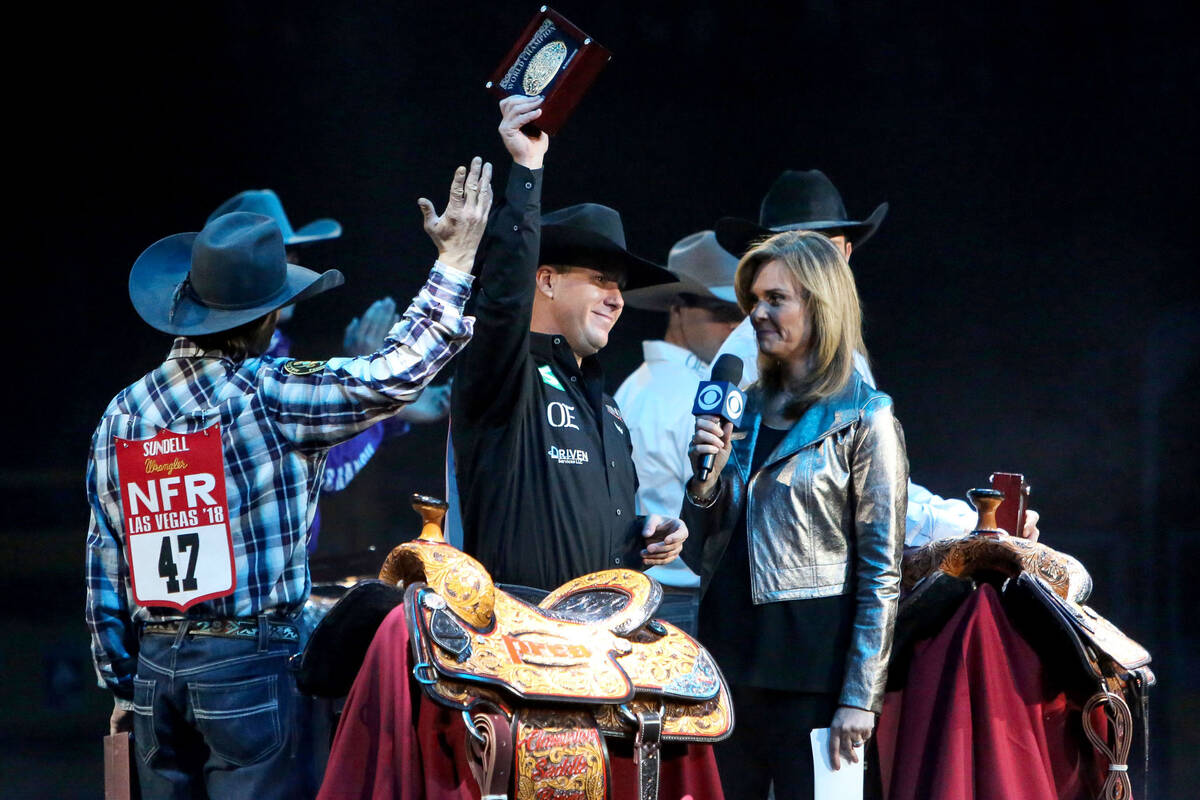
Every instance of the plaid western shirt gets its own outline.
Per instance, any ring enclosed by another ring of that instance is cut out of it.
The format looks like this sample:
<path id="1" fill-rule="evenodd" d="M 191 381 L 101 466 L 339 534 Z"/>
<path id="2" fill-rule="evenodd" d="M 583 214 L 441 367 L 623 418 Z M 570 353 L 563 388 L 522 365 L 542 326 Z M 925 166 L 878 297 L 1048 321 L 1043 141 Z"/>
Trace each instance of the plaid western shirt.
<path id="1" fill-rule="evenodd" d="M 402 319 L 391 329 L 380 351 L 364 357 L 343 358 L 286 369 L 289 360 L 263 356 L 234 361 L 215 351 L 203 351 L 187 338 L 176 339 L 164 363 L 114 397 L 93 436 L 86 478 L 91 515 L 87 540 L 87 585 L 86 620 L 91 632 L 93 656 L 100 682 L 122 699 L 131 699 L 140 621 L 180 615 L 167 609 L 152 610 L 135 605 L 125 552 L 125 537 L 114 437 L 145 440 L 165 428 L 176 433 L 194 433 L 220 422 L 236 580 L 234 594 L 190 606 L 186 616 L 198 618 L 244 618 L 266 613 L 293 615 L 303 606 L 311 587 L 305 548 L 328 449 L 387 417 L 413 398 L 470 339 L 475 318 L 463 314 L 473 276 L 438 264 Z"/>

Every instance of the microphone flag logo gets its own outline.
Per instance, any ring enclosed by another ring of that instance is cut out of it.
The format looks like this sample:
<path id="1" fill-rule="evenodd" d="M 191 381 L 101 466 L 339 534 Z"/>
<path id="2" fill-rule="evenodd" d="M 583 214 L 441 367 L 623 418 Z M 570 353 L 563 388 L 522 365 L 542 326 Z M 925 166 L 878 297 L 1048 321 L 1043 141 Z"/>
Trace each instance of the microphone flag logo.
<path id="1" fill-rule="evenodd" d="M 699 394 L 697 400 L 697 405 L 702 409 L 709 411 L 714 411 L 720 406 L 723 399 L 723 393 L 720 386 L 715 384 L 710 384 L 702 389 Z"/>
<path id="2" fill-rule="evenodd" d="M 744 394 L 733 383 L 722 381 L 705 381 L 700 384 L 696 394 L 692 413 L 697 416 L 706 415 L 718 416 L 730 422 L 739 423 L 743 415 L 745 404 Z"/>
<path id="3" fill-rule="evenodd" d="M 725 412 L 722 416 L 732 421 L 740 420 L 744 409 L 744 399 L 742 393 L 736 389 L 726 395 L 725 404 Z"/>

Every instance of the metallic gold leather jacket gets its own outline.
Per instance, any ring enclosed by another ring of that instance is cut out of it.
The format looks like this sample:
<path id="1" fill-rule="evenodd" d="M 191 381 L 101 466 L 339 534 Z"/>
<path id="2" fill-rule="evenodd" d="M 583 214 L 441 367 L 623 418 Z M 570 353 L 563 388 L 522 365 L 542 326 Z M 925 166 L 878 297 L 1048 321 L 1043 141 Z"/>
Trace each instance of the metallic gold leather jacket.
<path id="1" fill-rule="evenodd" d="M 754 476 L 748 473 L 761 421 L 762 389 L 756 385 L 750 389 L 741 428 L 735 430 L 731 456 L 720 478 L 717 491 L 707 506 L 701 507 L 689 497 L 681 512 L 690 532 L 682 557 L 700 571 L 705 592 L 742 514 L 746 514 L 752 597 L 755 604 L 855 593 L 858 602 L 839 704 L 878 712 L 881 708 L 897 607 L 907 499 L 908 466 L 902 429 L 893 414 L 891 397 L 868 386 L 856 373 L 842 391 L 813 405 L 800 417 Z"/>

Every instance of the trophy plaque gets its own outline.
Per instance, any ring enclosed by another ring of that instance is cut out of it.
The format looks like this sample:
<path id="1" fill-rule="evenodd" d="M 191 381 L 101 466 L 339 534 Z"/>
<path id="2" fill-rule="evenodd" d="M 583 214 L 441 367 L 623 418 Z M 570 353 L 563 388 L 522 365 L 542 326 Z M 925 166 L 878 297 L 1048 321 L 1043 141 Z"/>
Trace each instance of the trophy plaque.
<path id="1" fill-rule="evenodd" d="M 992 488 L 1004 494 L 1004 499 L 996 513 L 997 526 L 1013 536 L 1021 536 L 1024 526 L 1030 488 L 1023 474 L 995 472 L 989 478 Z"/>
<path id="2" fill-rule="evenodd" d="M 494 72 L 486 87 L 492 94 L 502 98 L 515 94 L 545 97 L 541 115 L 531 127 L 552 134 L 557 133 L 599 73 L 611 58 L 611 52 L 599 44 L 560 14 L 543 5 Z"/>

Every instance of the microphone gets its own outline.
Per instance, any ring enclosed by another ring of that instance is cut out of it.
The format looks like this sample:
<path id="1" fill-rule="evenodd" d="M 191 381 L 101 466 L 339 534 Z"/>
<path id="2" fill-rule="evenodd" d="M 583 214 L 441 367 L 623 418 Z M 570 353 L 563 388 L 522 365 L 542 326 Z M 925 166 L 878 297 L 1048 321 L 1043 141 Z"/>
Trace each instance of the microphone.
<path id="1" fill-rule="evenodd" d="M 711 372 L 710 380 L 701 382 L 697 391 L 692 413 L 697 416 L 714 416 L 725 422 L 731 422 L 736 425 L 742 419 L 745 403 L 745 396 L 738 388 L 743 372 L 743 361 L 736 356 L 727 353 L 718 358 Z M 703 456 L 697 477 L 703 482 L 708 478 L 712 470 L 715 454 L 707 454 Z"/>

